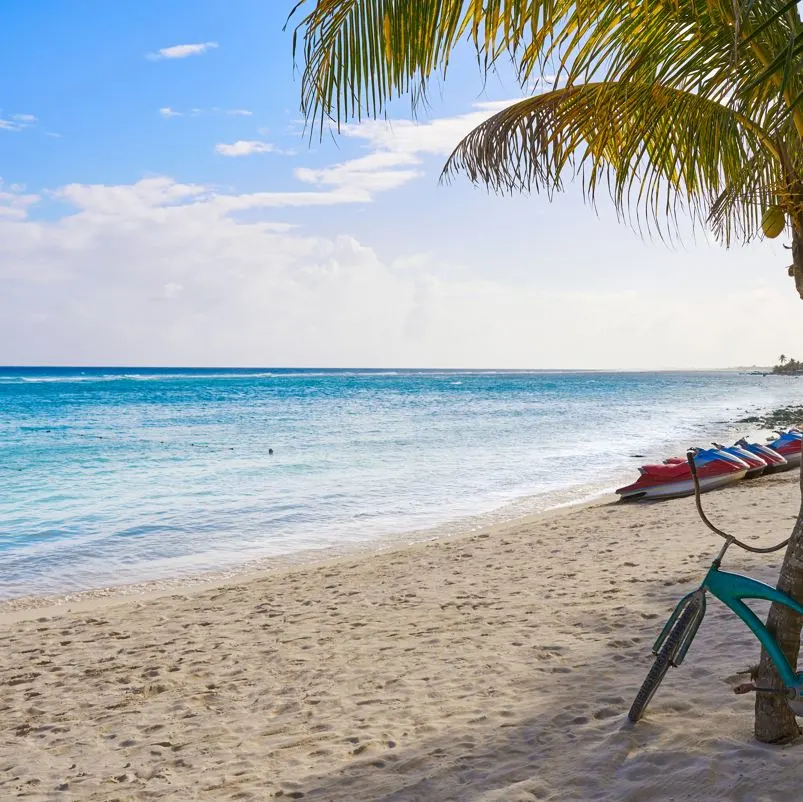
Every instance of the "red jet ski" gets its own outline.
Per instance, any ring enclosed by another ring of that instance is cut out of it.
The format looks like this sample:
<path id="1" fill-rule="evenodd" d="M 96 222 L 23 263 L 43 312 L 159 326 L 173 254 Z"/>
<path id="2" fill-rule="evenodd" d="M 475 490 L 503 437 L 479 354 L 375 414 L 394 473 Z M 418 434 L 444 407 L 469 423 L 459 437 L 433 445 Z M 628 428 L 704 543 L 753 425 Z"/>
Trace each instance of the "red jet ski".
<path id="1" fill-rule="evenodd" d="M 764 473 L 767 474 L 787 470 L 792 467 L 788 463 L 785 457 L 769 446 L 757 443 L 750 443 L 746 439 L 742 438 L 735 443 L 736 446 L 752 453 L 764 460 L 767 464 Z"/>
<path id="2" fill-rule="evenodd" d="M 662 499 L 676 498 L 693 494 L 694 486 L 689 465 L 684 458 L 671 458 L 662 464 L 645 465 L 639 468 L 640 475 L 637 481 L 630 485 L 620 488 L 615 491 L 623 500 Z M 694 458 L 700 487 L 703 492 L 743 479 L 750 467 L 745 461 L 731 454 L 715 449 L 696 449 Z"/>
<path id="3" fill-rule="evenodd" d="M 713 444 L 716 448 L 734 456 L 745 462 L 749 467 L 744 479 L 749 479 L 756 478 L 764 473 L 768 465 L 767 461 L 762 457 L 752 452 L 737 445 L 726 447 L 715 442 Z"/>
<path id="4" fill-rule="evenodd" d="M 789 431 L 785 432 L 778 432 L 779 438 L 767 444 L 785 458 L 790 467 L 795 467 L 801 465 L 801 446 L 803 443 L 803 434 L 796 431 Z"/>

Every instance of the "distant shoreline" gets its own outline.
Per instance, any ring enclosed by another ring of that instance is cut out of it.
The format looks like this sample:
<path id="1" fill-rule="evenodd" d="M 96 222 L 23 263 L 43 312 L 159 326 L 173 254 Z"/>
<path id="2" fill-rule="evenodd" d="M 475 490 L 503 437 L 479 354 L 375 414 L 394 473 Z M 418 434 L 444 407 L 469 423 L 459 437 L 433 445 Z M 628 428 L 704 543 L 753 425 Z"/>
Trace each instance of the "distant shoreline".
<path id="1" fill-rule="evenodd" d="M 744 373 L 747 375 L 771 376 L 790 377 L 798 377 L 803 376 L 803 371 L 780 371 L 769 370 L 765 371 L 748 371 Z"/>

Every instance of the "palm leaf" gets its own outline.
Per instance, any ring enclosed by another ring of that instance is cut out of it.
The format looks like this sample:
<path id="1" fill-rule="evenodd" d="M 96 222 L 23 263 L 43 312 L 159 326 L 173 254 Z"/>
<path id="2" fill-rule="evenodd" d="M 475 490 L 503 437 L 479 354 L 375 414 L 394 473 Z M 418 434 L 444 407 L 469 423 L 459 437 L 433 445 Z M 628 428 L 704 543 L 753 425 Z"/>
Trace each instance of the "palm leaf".
<path id="1" fill-rule="evenodd" d="M 303 51 L 302 108 L 308 120 L 319 125 L 386 114 L 392 99 L 408 93 L 414 108 L 426 100 L 428 81 L 444 73 L 461 42 L 474 50 L 481 73 L 491 70 L 502 55 L 511 58 L 522 86 L 545 69 L 558 75 L 564 87 L 515 105 L 480 126 L 460 144 L 444 170 L 447 177 L 462 171 L 495 191 L 559 190 L 567 178 L 579 177 L 592 204 L 603 186 L 609 190 L 619 213 L 640 229 L 671 231 L 681 208 L 688 208 L 697 221 L 708 221 L 722 240 L 749 239 L 758 231 L 761 210 L 773 197 L 796 210 L 803 172 L 803 52 L 803 25 L 791 0 L 630 0 L 302 0 L 293 12 L 305 11 L 294 32 L 294 53 Z"/>
<path id="2" fill-rule="evenodd" d="M 603 80 L 657 81 L 721 101 L 726 94 L 766 128 L 779 128 L 787 117 L 794 115 L 799 136 L 803 136 L 803 109 L 798 99 L 803 88 L 799 59 L 803 29 L 789 0 L 755 0 L 736 7 L 731 0 L 478 0 L 301 0 L 290 15 L 301 16 L 294 32 L 294 54 L 303 52 L 302 109 L 308 121 L 341 123 L 348 119 L 383 116 L 393 98 L 409 94 L 414 111 L 426 101 L 428 82 L 436 75 L 444 76 L 455 50 L 462 40 L 474 48 L 481 72 L 488 72 L 503 54 L 511 58 L 522 86 L 545 71 L 562 74 L 566 84 Z"/>
<path id="3" fill-rule="evenodd" d="M 550 194 L 561 189 L 565 180 L 580 177 L 590 203 L 595 203 L 601 187 L 607 189 L 619 214 L 637 228 L 671 236 L 677 229 L 677 212 L 685 207 L 699 223 L 705 221 L 712 205 L 729 186 L 745 182 L 744 166 L 750 164 L 756 170 L 754 193 L 771 194 L 783 180 L 776 145 L 762 129 L 732 109 L 692 93 L 659 85 L 628 82 L 598 82 L 559 89 L 518 102 L 485 121 L 460 142 L 443 169 L 446 180 L 460 173 L 496 192 L 541 191 Z M 731 203 L 729 214 L 739 217 L 739 225 L 721 229 L 726 239 L 737 229 L 748 239 L 756 233 L 755 216 Z"/>
<path id="4" fill-rule="evenodd" d="M 436 74 L 445 74 L 453 51 L 462 39 L 473 43 L 481 69 L 487 72 L 503 54 L 513 55 L 526 51 L 539 33 L 547 30 L 541 22 L 564 16 L 570 5 L 569 0 L 318 0 L 296 25 L 293 40 L 294 55 L 299 55 L 301 35 L 303 39 L 302 111 L 309 121 L 333 120 L 338 126 L 347 119 L 358 119 L 364 114 L 373 117 L 382 116 L 393 99 L 406 93 L 412 97 L 414 109 L 425 100 L 428 81 Z M 311 0 L 302 0 L 292 10 L 290 17 L 301 13 Z M 529 71 L 522 72 L 521 79 L 527 81 L 536 62 Z"/>

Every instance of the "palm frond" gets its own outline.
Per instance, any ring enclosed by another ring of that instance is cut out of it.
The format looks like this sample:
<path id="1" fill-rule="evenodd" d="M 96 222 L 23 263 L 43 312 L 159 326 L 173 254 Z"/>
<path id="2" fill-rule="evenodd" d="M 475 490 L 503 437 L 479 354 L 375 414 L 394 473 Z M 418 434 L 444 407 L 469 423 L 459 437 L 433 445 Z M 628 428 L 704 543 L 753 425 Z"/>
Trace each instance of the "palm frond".
<path id="1" fill-rule="evenodd" d="M 321 124 L 329 118 L 338 125 L 347 120 L 381 116 L 394 98 L 406 94 L 411 96 L 414 108 L 425 99 L 428 83 L 435 74 L 445 74 L 453 51 L 462 39 L 473 44 L 481 69 L 487 72 L 502 54 L 514 55 L 528 49 L 535 38 L 539 40 L 537 51 L 544 45 L 538 34 L 548 31 L 551 20 L 564 15 L 570 4 L 567 0 L 301 0 L 291 12 L 291 18 L 303 11 L 310 1 L 315 5 L 296 23 L 293 39 L 294 54 L 298 55 L 303 41 L 302 110 L 307 120 Z M 522 69 L 521 79 L 526 81 L 530 74 Z"/>
<path id="2" fill-rule="evenodd" d="M 639 229 L 670 237 L 677 228 L 677 213 L 685 207 L 699 223 L 705 222 L 711 206 L 730 185 L 744 181 L 744 165 L 751 164 L 756 170 L 756 192 L 772 193 L 783 180 L 776 145 L 765 131 L 732 109 L 696 94 L 659 85 L 628 82 L 594 82 L 545 93 L 515 104 L 490 118 L 462 140 L 447 162 L 443 175 L 447 180 L 460 173 L 496 192 L 541 191 L 550 194 L 561 189 L 566 178 L 580 177 L 590 203 L 595 204 L 600 188 L 607 189 L 620 216 Z M 753 213 L 743 213 L 740 225 L 720 229 L 727 240 L 737 229 L 748 239 L 757 232 Z M 742 212 L 732 203 L 728 213 L 738 216 Z"/>
<path id="3" fill-rule="evenodd" d="M 779 129 L 790 116 L 794 121 L 799 135 L 803 137 L 803 109 L 798 108 L 795 99 L 803 88 L 803 77 L 796 42 L 802 31 L 790 14 L 787 0 L 755 0 L 736 12 L 732 0 L 579 0 L 574 14 L 585 19 L 587 31 L 583 46 L 567 54 L 569 83 L 593 80 L 655 82 L 691 91 L 717 101 L 732 104 L 760 122 L 763 127 Z M 786 14 L 773 14 L 775 8 L 786 9 Z"/>
<path id="4" fill-rule="evenodd" d="M 559 75 L 563 88 L 521 102 L 488 120 L 460 144 L 444 169 L 446 178 L 462 171 L 494 191 L 558 191 L 568 177 L 579 177 L 589 200 L 594 203 L 602 186 L 608 189 L 620 214 L 641 230 L 672 231 L 678 210 L 686 206 L 698 222 L 707 221 L 722 240 L 749 239 L 759 230 L 761 209 L 774 198 L 795 213 L 803 190 L 803 23 L 793 0 L 571 0 L 301 0 L 293 13 L 305 12 L 294 32 L 294 53 L 303 51 L 302 108 L 308 121 L 323 124 L 384 115 L 392 99 L 409 93 L 414 107 L 426 99 L 428 81 L 444 73 L 461 42 L 474 50 L 482 74 L 492 68 L 503 55 L 511 58 L 522 86 L 546 68 Z"/>
<path id="5" fill-rule="evenodd" d="M 462 40 L 473 47 L 481 72 L 488 72 L 503 54 L 511 58 L 522 86 L 550 66 L 570 85 L 594 80 L 660 82 L 721 101 L 726 95 L 764 126 L 779 128 L 787 117 L 794 116 L 799 136 L 803 136 L 803 105 L 798 100 L 803 88 L 803 71 L 800 67 L 803 26 L 789 0 L 753 0 L 740 6 L 730 0 L 466 0 L 301 0 L 290 15 L 301 17 L 294 31 L 294 54 L 303 52 L 302 109 L 308 121 L 341 123 L 346 120 L 382 116 L 394 98 L 408 93 L 415 108 L 426 99 L 428 83 L 436 75 L 444 75 L 454 52 Z"/>
<path id="6" fill-rule="evenodd" d="M 737 241 L 748 241 L 760 231 L 763 214 L 769 206 L 781 205 L 790 221 L 803 213 L 803 195 L 800 191 L 800 181 L 793 175 L 786 175 L 775 160 L 767 160 L 764 153 L 759 153 L 753 158 L 745 161 L 740 170 L 731 174 L 727 185 L 710 206 L 706 222 L 718 239 L 724 242 Z M 803 164 L 801 153 L 792 155 L 797 164 Z"/>

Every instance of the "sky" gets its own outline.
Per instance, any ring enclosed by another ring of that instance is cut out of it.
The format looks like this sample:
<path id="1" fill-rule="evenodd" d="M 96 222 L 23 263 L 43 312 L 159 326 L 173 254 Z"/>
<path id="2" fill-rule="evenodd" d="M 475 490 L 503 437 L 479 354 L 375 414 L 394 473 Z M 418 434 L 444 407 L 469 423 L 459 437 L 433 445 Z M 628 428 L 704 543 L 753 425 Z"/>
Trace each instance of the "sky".
<path id="1" fill-rule="evenodd" d="M 42 0 L 5 5 L 0 45 L 0 365 L 105 365 L 664 369 L 767 365 L 803 344 L 803 306 L 785 269 L 791 260 L 783 238 L 725 250 L 700 232 L 674 247 L 640 238 L 602 201 L 597 212 L 585 205 L 579 184 L 550 201 L 544 196 L 496 197 L 462 179 L 443 185 L 437 177 L 450 151 L 471 128 L 522 93 L 503 73 L 483 80 L 469 52 L 460 53 L 414 118 L 408 102 L 394 103 L 391 122 L 367 120 L 347 126 L 340 134 L 309 138 L 299 111 L 300 77 L 293 63 L 291 30 L 282 30 L 293 0 L 140 0 L 135 4 Z"/>

